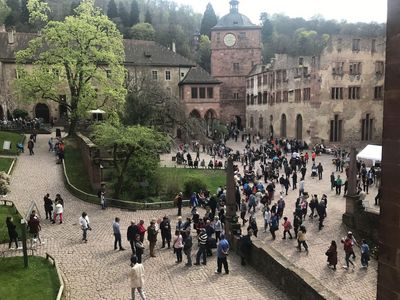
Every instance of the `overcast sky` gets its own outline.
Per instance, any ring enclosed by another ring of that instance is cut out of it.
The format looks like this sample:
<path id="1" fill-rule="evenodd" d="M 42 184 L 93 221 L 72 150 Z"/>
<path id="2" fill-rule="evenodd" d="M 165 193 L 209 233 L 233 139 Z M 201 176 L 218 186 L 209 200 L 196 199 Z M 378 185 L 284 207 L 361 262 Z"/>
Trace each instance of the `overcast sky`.
<path id="1" fill-rule="evenodd" d="M 259 16 L 261 12 L 267 12 L 268 14 L 283 13 L 291 17 L 301 17 L 308 19 L 316 15 L 321 15 L 326 19 L 346 20 L 350 22 L 369 22 L 373 21 L 378 22 L 386 22 L 387 14 L 387 0 L 239 0 L 239 12 L 246 15 L 255 23 L 259 23 Z M 178 3 L 192 6 L 195 12 L 203 13 L 208 2 L 211 2 L 217 15 L 221 17 L 229 12 L 229 0 L 173 0 Z"/>

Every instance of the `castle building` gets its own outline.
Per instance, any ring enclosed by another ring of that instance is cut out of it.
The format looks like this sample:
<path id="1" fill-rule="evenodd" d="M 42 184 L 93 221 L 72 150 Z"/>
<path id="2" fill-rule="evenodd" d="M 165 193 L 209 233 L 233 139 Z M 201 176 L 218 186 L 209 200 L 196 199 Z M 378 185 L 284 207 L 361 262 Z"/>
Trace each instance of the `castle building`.
<path id="1" fill-rule="evenodd" d="M 267 137 L 293 138 L 313 143 L 338 143 L 342 145 L 376 143 L 381 143 L 382 129 L 384 73 L 385 55 L 385 40 L 381 38 L 357 38 L 345 36 L 333 36 L 319 56 L 308 57 L 304 56 L 294 57 L 282 54 L 275 55 L 270 64 L 254 66 L 247 78 L 246 87 L 246 128 L 249 132 Z"/>
<path id="2" fill-rule="evenodd" d="M 254 66 L 261 63 L 262 54 L 261 51 L 261 27 L 253 24 L 247 17 L 239 13 L 238 5 L 240 1 L 234 0 L 230 0 L 230 12 L 219 20 L 216 26 L 213 27 L 211 33 L 211 76 L 222 82 L 220 89 L 220 102 L 222 114 L 221 119 L 227 122 L 236 121 L 238 127 L 245 126 L 246 77 Z"/>

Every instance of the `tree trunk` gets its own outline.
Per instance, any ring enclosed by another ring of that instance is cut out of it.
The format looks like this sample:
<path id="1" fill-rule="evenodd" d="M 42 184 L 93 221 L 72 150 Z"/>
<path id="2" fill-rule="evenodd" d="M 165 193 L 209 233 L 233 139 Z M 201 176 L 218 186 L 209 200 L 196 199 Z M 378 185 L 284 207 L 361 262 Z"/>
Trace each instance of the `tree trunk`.
<path id="1" fill-rule="evenodd" d="M 78 119 L 78 113 L 77 111 L 78 109 L 79 95 L 72 95 L 71 99 L 70 118 L 70 125 L 68 134 L 71 136 L 75 135 L 76 134 L 76 130 Z"/>
<path id="2" fill-rule="evenodd" d="M 131 148 L 127 154 L 124 160 L 123 165 L 120 170 L 115 187 L 114 196 L 117 200 L 118 199 L 121 193 L 125 174 L 127 169 L 130 158 L 132 155 L 134 151 L 135 150 Z M 115 162 L 115 158 L 114 156 L 114 160 Z"/>
<path id="3" fill-rule="evenodd" d="M 72 119 L 71 117 L 69 129 L 68 133 L 70 137 L 71 136 L 72 136 L 76 134 L 76 130 L 77 122 L 78 121 L 74 116 Z"/>

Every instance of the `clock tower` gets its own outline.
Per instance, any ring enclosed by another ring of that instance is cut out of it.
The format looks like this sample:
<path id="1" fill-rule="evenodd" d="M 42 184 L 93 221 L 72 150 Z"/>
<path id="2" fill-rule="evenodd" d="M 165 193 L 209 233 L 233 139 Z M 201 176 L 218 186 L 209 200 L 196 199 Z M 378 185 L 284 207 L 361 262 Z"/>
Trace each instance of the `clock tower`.
<path id="1" fill-rule="evenodd" d="M 261 27 L 253 24 L 247 17 L 239 13 L 238 5 L 240 1 L 234 0 L 230 0 L 230 13 L 222 17 L 217 24 L 211 31 L 211 75 L 222 82 L 220 91 L 221 119 L 227 122 L 236 121 L 239 126 L 245 127 L 245 107 L 246 85 L 246 77 L 250 72 L 253 66 L 261 63 Z"/>

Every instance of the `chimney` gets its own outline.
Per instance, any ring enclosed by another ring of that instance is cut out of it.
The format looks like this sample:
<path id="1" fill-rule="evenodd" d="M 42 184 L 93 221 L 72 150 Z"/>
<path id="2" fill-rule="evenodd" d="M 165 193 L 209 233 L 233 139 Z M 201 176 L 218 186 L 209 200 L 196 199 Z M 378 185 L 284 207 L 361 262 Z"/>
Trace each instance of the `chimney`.
<path id="1" fill-rule="evenodd" d="M 13 44 L 15 41 L 15 29 L 13 28 L 14 29 L 10 29 L 8 32 L 8 42 L 9 44 Z"/>
<path id="2" fill-rule="evenodd" d="M 175 54 L 176 52 L 176 46 L 175 42 L 172 42 L 172 50 Z"/>

